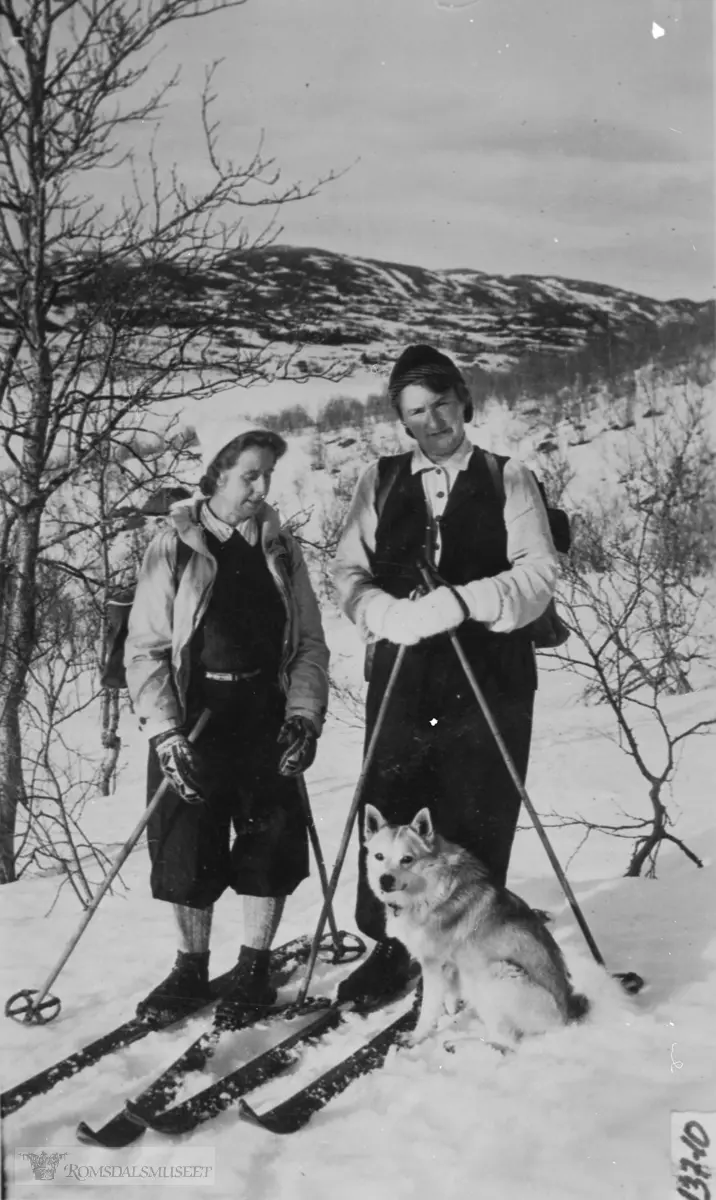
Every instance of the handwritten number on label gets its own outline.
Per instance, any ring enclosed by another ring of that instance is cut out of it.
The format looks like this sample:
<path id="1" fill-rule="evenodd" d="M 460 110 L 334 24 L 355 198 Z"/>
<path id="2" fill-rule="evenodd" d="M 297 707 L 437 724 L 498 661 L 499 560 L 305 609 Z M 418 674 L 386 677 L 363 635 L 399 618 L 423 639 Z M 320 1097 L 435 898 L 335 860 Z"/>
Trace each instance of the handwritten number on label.
<path id="1" fill-rule="evenodd" d="M 694 1197 L 700 1195 L 701 1200 L 711 1200 L 711 1194 L 710 1190 L 703 1179 L 680 1176 L 677 1182 L 686 1186 L 677 1187 L 677 1194 L 686 1199 L 684 1200 L 694 1200 Z"/>
<path id="2" fill-rule="evenodd" d="M 710 1146 L 710 1139 L 708 1133 L 698 1121 L 692 1120 L 684 1125 L 682 1137 L 689 1139 L 704 1150 Z"/>
<path id="3" fill-rule="evenodd" d="M 680 1161 L 679 1166 L 682 1171 L 686 1172 L 690 1170 L 698 1177 L 707 1178 L 707 1179 L 711 1177 L 711 1173 L 707 1168 L 702 1166 L 698 1163 L 689 1158 L 682 1158 Z"/>
<path id="4" fill-rule="evenodd" d="M 690 1137 L 687 1137 L 682 1134 L 681 1139 L 684 1144 L 689 1148 L 694 1159 L 698 1160 L 706 1156 L 706 1151 L 698 1146 Z"/>
<path id="5" fill-rule="evenodd" d="M 691 1153 L 692 1158 L 681 1158 L 679 1168 L 683 1173 L 677 1178 L 677 1194 L 687 1200 L 694 1200 L 699 1197 L 703 1200 L 711 1200 L 711 1191 L 704 1180 L 711 1178 L 711 1172 L 698 1161 L 706 1156 L 707 1149 L 710 1145 L 710 1137 L 701 1123 L 695 1120 L 690 1120 L 684 1125 L 680 1140 L 688 1147 Z"/>

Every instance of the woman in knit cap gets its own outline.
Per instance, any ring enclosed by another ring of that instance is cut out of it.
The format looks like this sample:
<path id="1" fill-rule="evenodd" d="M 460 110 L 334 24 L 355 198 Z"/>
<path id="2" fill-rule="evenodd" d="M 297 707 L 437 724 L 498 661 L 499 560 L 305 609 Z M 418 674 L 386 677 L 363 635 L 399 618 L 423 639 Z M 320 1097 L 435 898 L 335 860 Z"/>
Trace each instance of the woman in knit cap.
<path id="1" fill-rule="evenodd" d="M 534 475 L 518 461 L 496 456 L 505 487 L 497 489 L 484 453 L 466 438 L 465 424 L 473 415 L 467 384 L 452 359 L 428 345 L 408 346 L 393 368 L 388 388 L 393 407 L 416 446 L 406 454 L 377 460 L 360 477 L 337 552 L 334 576 L 343 609 L 374 650 L 366 706 L 366 736 L 369 740 L 399 645 L 408 647 L 362 793 L 392 823 L 409 823 L 422 806 L 429 806 L 440 834 L 478 855 L 500 885 L 505 881 L 520 805 L 519 796 L 446 633 L 459 628 L 460 641 L 523 780 L 527 770 L 536 679 L 535 655 L 526 626 L 543 612 L 554 592 L 558 564 L 546 513 Z M 339 986 L 338 999 L 367 1007 L 401 990 L 411 972 L 408 953 L 398 941 L 384 938 L 384 908 L 367 886 L 364 848 L 361 843 L 356 919 L 360 930 L 377 942 L 370 957 Z M 421 596 L 420 559 L 428 560 L 442 580 L 436 591 Z"/>
<path id="2" fill-rule="evenodd" d="M 308 843 L 296 776 L 312 765 L 326 707 L 328 654 L 317 604 L 299 546 L 266 502 L 273 469 L 287 447 L 281 436 L 262 428 L 207 428 L 201 436 L 203 471 L 199 496 L 172 506 L 171 523 L 148 547 L 138 581 L 125 651 L 126 676 L 132 703 L 149 740 L 148 796 L 165 777 L 171 785 L 148 825 L 152 896 L 173 905 L 180 946 L 173 971 L 137 1007 L 139 1016 L 178 1015 L 209 995 L 208 959 L 213 905 L 228 887 L 243 896 L 243 937 L 232 991 L 220 1003 L 216 1019 L 227 1026 L 245 1005 L 271 1005 L 276 997 L 269 980 L 270 948 L 287 898 L 308 874 Z M 212 718 L 194 746 L 186 735 L 206 707 Z"/>

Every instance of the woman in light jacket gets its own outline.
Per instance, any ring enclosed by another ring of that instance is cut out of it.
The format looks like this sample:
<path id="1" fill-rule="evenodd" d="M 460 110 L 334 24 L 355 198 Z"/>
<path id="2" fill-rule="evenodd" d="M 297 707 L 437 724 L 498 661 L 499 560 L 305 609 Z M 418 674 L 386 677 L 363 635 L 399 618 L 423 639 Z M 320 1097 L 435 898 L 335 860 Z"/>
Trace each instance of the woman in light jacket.
<path id="1" fill-rule="evenodd" d="M 137 1006 L 139 1016 L 178 1015 L 210 998 L 208 964 L 213 905 L 228 887 L 244 896 L 244 935 L 231 989 L 221 1002 L 216 1019 L 229 1026 L 244 1006 L 271 1005 L 276 996 L 269 979 L 270 949 L 287 897 L 308 874 L 307 834 L 296 776 L 312 765 L 328 697 L 328 653 L 316 600 L 300 548 L 265 501 L 274 467 L 287 448 L 283 438 L 272 432 L 251 427 L 240 432 L 208 431 L 202 439 L 203 476 L 199 485 L 202 496 L 174 505 L 171 526 L 154 538 L 145 555 L 130 616 L 125 661 L 129 694 L 149 742 L 147 791 L 150 798 L 164 776 L 171 785 L 148 825 L 152 896 L 172 904 L 180 941 L 174 970 Z M 212 717 L 195 745 L 186 736 L 207 707 Z"/>

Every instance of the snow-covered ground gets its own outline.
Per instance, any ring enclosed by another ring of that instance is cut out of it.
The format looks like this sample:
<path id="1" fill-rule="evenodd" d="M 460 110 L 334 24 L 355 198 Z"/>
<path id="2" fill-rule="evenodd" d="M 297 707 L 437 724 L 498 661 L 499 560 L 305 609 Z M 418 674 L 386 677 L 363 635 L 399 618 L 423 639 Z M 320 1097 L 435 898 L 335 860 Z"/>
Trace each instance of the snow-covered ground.
<path id="1" fill-rule="evenodd" d="M 661 1200 L 676 1194 L 670 1166 L 670 1113 L 716 1110 L 716 930 L 714 926 L 716 817 L 713 801 L 714 735 L 687 741 L 668 803 L 676 833 L 704 862 L 700 870 L 671 844 L 659 855 L 657 879 L 623 879 L 630 844 L 595 833 L 575 855 L 584 831 L 575 825 L 549 832 L 609 969 L 638 971 L 648 982 L 640 997 L 630 998 L 593 962 L 535 832 L 526 826 L 517 836 L 509 885 L 536 907 L 548 908 L 577 985 L 593 1002 L 587 1022 L 526 1043 L 507 1059 L 477 1040 L 458 1042 L 456 1055 L 445 1052 L 442 1036 L 415 1050 L 392 1051 L 384 1069 L 355 1083 L 299 1133 L 282 1139 L 240 1122 L 234 1108 L 181 1140 L 149 1133 L 129 1151 L 101 1151 L 77 1146 L 73 1130 L 81 1118 L 100 1126 L 129 1096 L 136 1095 L 204 1026 L 199 1017 L 178 1031 L 153 1035 L 34 1100 L 3 1123 L 3 1144 L 8 1195 L 34 1198 L 51 1184 L 31 1181 L 28 1163 L 14 1152 L 46 1147 L 94 1164 L 188 1163 L 208 1149 L 215 1151 L 215 1177 L 210 1185 L 193 1180 L 193 1191 L 215 1200 L 459 1200 L 533 1200 Z M 62 998 L 62 1014 L 46 1027 L 25 1027 L 0 1019 L 3 1090 L 59 1059 L 131 1015 L 136 1001 L 165 974 L 175 957 L 171 913 L 149 896 L 146 850 L 140 846 L 122 870 L 122 885 L 106 898 L 52 991 Z M 582 702 L 577 679 L 544 656 L 528 789 L 540 813 L 600 819 L 649 811 L 644 781 L 614 741 L 608 711 Z M 82 915 L 68 887 L 57 896 L 57 878 L 25 878 L 0 890 L 3 946 L 0 996 L 41 985 Z M 359 771 L 362 731 L 354 712 L 335 699 L 308 786 L 329 869 L 335 856 Z M 124 716 L 120 784 L 115 795 L 93 801 L 84 826 L 114 854 L 143 811 L 144 748 L 130 715 Z M 295 1071 L 250 1097 L 259 1112 L 352 1049 L 383 1020 L 375 1015 L 363 1023 L 355 1019 L 305 1056 Z M 341 617 L 327 611 L 326 624 L 337 680 L 359 688 L 361 654 L 354 631 Z M 212 965 L 218 972 L 232 964 L 241 940 L 241 903 L 226 895 L 216 909 Z M 289 902 L 278 941 L 313 930 L 321 896 L 315 870 Z M 716 712 L 716 687 L 706 679 L 702 690 L 667 701 L 666 715 L 677 727 Z M 252 1031 L 202 1075 L 187 1080 L 186 1096 L 267 1043 L 266 1036 Z M 356 858 L 352 844 L 335 903 L 339 925 L 351 930 Z M 313 990 L 330 993 L 341 970 L 320 966 Z M 75 1181 L 71 1194 L 106 1196 L 103 1184 Z M 93 748 L 99 734 L 85 716 L 83 748 Z M 462 1013 L 458 1028 L 479 1034 L 479 1021 Z M 175 1184 L 157 1184 L 150 1196 L 171 1196 Z M 490 441 L 496 450 L 505 444 L 503 430 L 493 429 Z M 658 735 L 643 726 L 644 745 Z"/>
<path id="2" fill-rule="evenodd" d="M 383 1071 L 358 1081 L 299 1133 L 283 1140 L 239 1122 L 234 1109 L 177 1142 L 149 1133 L 135 1148 L 119 1151 L 81 1150 L 82 1162 L 122 1164 L 146 1161 L 187 1162 L 186 1148 L 215 1149 L 215 1184 L 192 1184 L 217 1200 L 328 1200 L 334 1196 L 378 1200 L 538 1197 L 544 1200 L 615 1197 L 653 1200 L 670 1195 L 670 1112 L 716 1109 L 716 935 L 713 918 L 716 817 L 713 807 L 713 737 L 690 742 L 673 791 L 676 831 L 705 862 L 699 870 L 672 845 L 661 853 L 657 879 L 623 880 L 627 844 L 604 837 L 591 839 L 572 862 L 569 878 L 607 964 L 615 970 L 637 970 L 648 982 L 640 997 L 631 1000 L 592 962 L 535 833 L 526 829 L 518 834 L 510 885 L 535 905 L 548 908 L 578 985 L 593 999 L 589 1021 L 526 1044 L 506 1060 L 478 1040 L 458 1043 L 458 1054 L 447 1054 L 440 1038 L 420 1049 L 392 1053 Z M 140 848 L 121 873 L 125 888 L 106 898 L 54 989 L 64 1002 L 61 1016 L 49 1026 L 28 1028 L 2 1021 L 3 1087 L 11 1086 L 122 1020 L 170 964 L 174 953 L 170 911 L 149 898 L 145 852 Z M 559 671 L 543 671 L 529 786 L 539 810 L 591 816 L 612 799 L 632 810 L 644 810 L 643 785 L 608 735 L 608 714 L 580 704 L 575 679 Z M 73 1152 L 75 1124 L 82 1118 L 100 1124 L 152 1079 L 203 1026 L 198 1017 L 181 1031 L 154 1035 L 38 1098 L 4 1122 L 4 1143 L 10 1196 L 36 1196 L 47 1183 L 13 1183 L 14 1149 L 41 1147 Z M 0 970 L 2 996 L 42 982 L 81 918 L 66 888 L 53 908 L 57 881 L 25 879 L 0 891 L 6 952 Z M 327 861 L 332 863 L 358 773 L 362 732 L 348 714 L 336 711 L 329 721 L 318 758 L 307 779 Z M 118 846 L 133 828 L 142 807 L 143 746 L 127 719 L 124 770 L 116 796 L 96 800 L 88 823 L 101 840 Z M 260 1111 L 360 1042 L 355 1022 L 308 1056 L 292 1077 L 272 1083 L 252 1098 Z M 241 939 L 241 902 L 229 895 L 217 906 L 213 966 L 230 966 Z M 279 939 L 313 929 L 320 901 L 315 872 L 290 901 Z M 352 632 L 339 618 L 330 618 L 328 633 L 343 675 L 355 674 L 358 650 Z M 714 712 L 716 688 L 670 702 L 674 721 Z M 352 847 L 336 901 L 339 924 L 350 929 L 356 858 Z M 557 854 L 566 862 L 580 835 L 574 828 L 553 831 Z M 327 993 L 338 978 L 337 968 L 320 968 L 315 990 Z M 236 1045 L 236 1060 L 266 1042 L 254 1033 Z M 99 1185 L 76 1182 L 76 1192 L 104 1194 Z M 207 1074 L 189 1081 L 186 1095 L 210 1080 Z M 479 1023 L 462 1015 L 459 1025 L 479 1033 Z M 170 1195 L 175 1185 L 163 1184 L 151 1195 Z"/>

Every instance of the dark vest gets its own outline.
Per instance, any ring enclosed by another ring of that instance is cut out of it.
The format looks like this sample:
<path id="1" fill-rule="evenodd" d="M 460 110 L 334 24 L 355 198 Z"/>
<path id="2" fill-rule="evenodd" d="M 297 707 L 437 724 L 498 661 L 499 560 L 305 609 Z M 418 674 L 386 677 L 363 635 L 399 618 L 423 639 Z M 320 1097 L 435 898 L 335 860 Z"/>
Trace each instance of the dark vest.
<path id="1" fill-rule="evenodd" d="M 466 469 L 458 475 L 439 523 L 442 551 L 437 569 L 443 580 L 456 585 L 497 575 L 509 569 L 503 497 L 497 495 L 484 455 L 476 448 Z M 431 548 L 431 520 L 420 473 L 411 473 L 411 452 L 399 457 L 399 468 L 379 513 L 372 567 L 377 585 L 397 598 L 405 598 L 422 582 L 417 563 Z M 531 691 L 536 685 L 534 655 L 529 635 L 521 631 L 493 634 L 480 623 L 472 620 L 459 627 L 460 642 L 481 678 L 492 676 L 501 688 Z M 426 653 L 452 662 L 454 651 L 445 635 L 422 644 Z M 376 497 L 380 494 L 381 484 L 394 469 L 395 458 L 379 459 Z M 507 459 L 498 458 L 501 468 Z"/>
<path id="2" fill-rule="evenodd" d="M 507 556 L 507 538 L 501 497 L 497 496 L 484 456 L 479 451 L 472 454 L 467 470 L 460 472 L 450 493 L 445 511 L 439 521 L 442 544 L 439 572 L 449 583 L 460 584 L 498 574 L 510 568 Z M 373 558 L 373 572 L 380 587 L 398 597 L 406 597 L 420 580 L 416 565 L 419 558 L 431 549 L 431 522 L 420 473 L 411 473 L 411 454 L 401 456 L 398 473 L 382 507 L 376 534 L 376 546 Z M 388 470 L 395 459 L 380 459 L 377 495 Z"/>
<path id="3" fill-rule="evenodd" d="M 205 534 L 207 547 L 217 563 L 217 572 L 207 608 L 194 640 L 193 648 L 195 661 L 206 670 L 224 672 L 248 672 L 259 669 L 274 679 L 278 677 L 286 619 L 284 604 L 267 564 L 260 541 L 253 548 L 236 530 L 227 541 L 222 542 L 210 533 Z"/>

